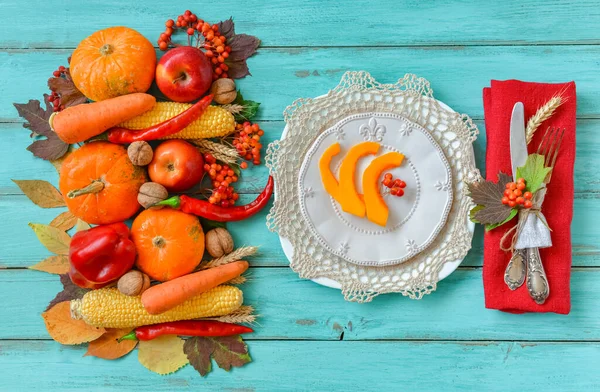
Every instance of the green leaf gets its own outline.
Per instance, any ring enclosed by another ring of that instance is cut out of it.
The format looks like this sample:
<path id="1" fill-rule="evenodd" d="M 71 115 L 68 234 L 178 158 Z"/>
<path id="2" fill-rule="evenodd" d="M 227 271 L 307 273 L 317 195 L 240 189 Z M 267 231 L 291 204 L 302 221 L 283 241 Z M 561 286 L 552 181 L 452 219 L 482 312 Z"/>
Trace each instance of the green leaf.
<path id="1" fill-rule="evenodd" d="M 526 190 L 533 193 L 540 189 L 546 177 L 552 169 L 544 166 L 545 159 L 543 155 L 537 154 L 530 154 L 524 166 L 517 168 L 517 178 L 524 178 L 526 182 Z"/>
<path id="2" fill-rule="evenodd" d="M 245 100 L 242 95 L 241 91 L 238 91 L 236 98 L 232 103 L 232 105 L 237 105 L 241 106 L 241 109 L 233 113 L 236 122 L 241 123 L 247 121 L 249 121 L 256 115 L 260 105 L 258 102 L 250 100 Z"/>
<path id="3" fill-rule="evenodd" d="M 226 228 L 226 222 L 221 222 L 215 221 L 200 217 L 200 222 L 203 229 L 206 232 L 212 229 L 217 228 Z"/>
<path id="4" fill-rule="evenodd" d="M 503 225 L 511 220 L 517 215 L 518 211 L 515 207 L 511 211 L 509 216 L 503 221 L 499 223 L 493 224 L 486 224 L 485 226 L 485 230 L 488 231 L 492 230 L 498 227 Z"/>
<path id="5" fill-rule="evenodd" d="M 475 214 L 479 211 L 485 208 L 483 205 L 477 205 L 471 209 L 469 215 L 471 221 L 475 223 L 482 223 L 475 218 Z"/>
<path id="6" fill-rule="evenodd" d="M 240 367 L 252 361 L 248 351 L 248 348 L 240 335 L 235 336 L 213 337 L 193 337 L 185 341 L 183 349 L 190 363 L 202 376 L 206 376 L 212 369 L 211 356 L 220 368 L 228 371 L 233 367 Z"/>

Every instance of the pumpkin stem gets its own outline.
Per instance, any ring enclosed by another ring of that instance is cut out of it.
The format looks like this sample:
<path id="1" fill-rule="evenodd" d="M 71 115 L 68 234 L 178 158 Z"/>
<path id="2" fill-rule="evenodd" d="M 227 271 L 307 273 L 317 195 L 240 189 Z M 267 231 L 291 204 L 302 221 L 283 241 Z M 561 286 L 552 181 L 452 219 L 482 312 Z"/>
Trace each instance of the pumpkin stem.
<path id="1" fill-rule="evenodd" d="M 155 236 L 157 237 L 154 237 L 152 242 L 155 247 L 159 248 L 163 248 L 166 244 L 166 242 L 164 238 L 160 236 Z"/>
<path id="2" fill-rule="evenodd" d="M 89 194 L 95 194 L 103 190 L 105 186 L 104 182 L 101 180 L 93 180 L 89 185 L 85 187 L 80 189 L 76 189 L 69 192 L 68 191 L 67 198 L 72 199 L 82 195 Z"/>
<path id="3" fill-rule="evenodd" d="M 103 55 L 108 55 L 112 53 L 113 51 L 114 50 L 112 45 L 108 44 L 104 44 L 100 49 L 100 53 Z"/>

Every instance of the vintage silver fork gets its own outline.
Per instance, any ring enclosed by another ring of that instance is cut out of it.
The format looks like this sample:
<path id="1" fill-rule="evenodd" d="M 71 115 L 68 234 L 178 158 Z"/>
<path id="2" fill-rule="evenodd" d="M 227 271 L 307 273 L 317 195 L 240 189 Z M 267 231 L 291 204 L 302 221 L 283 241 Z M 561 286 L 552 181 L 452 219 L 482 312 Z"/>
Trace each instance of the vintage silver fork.
<path id="1" fill-rule="evenodd" d="M 531 297 L 539 304 L 543 304 L 550 294 L 549 286 L 538 248 L 529 248 L 527 251 L 527 287 Z M 549 127 L 544 134 L 537 153 L 544 156 L 544 166 L 551 169 L 544 180 L 544 184 L 549 184 L 558 155 L 560 147 L 565 131 L 565 129 Z"/>

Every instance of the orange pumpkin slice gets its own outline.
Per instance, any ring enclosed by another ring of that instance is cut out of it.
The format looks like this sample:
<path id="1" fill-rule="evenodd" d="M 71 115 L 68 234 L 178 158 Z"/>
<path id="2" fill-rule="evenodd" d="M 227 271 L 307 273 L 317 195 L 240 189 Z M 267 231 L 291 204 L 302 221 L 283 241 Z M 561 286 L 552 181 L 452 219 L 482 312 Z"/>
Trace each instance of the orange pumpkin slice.
<path id="1" fill-rule="evenodd" d="M 327 193 L 334 198 L 337 202 L 341 204 L 339 195 L 340 197 L 339 185 L 337 180 L 330 169 L 330 165 L 333 157 L 339 154 L 341 150 L 340 143 L 334 143 L 325 150 L 319 161 L 319 168 L 322 181 L 324 187 Z"/>
<path id="2" fill-rule="evenodd" d="M 381 226 L 386 226 L 389 214 L 389 210 L 380 193 L 379 178 L 384 171 L 399 166 L 404 159 L 404 155 L 396 152 L 391 152 L 374 159 L 368 166 L 363 175 L 363 181 L 364 201 L 366 208 L 366 213 L 368 220 Z"/>
<path id="3" fill-rule="evenodd" d="M 377 153 L 380 147 L 379 143 L 373 142 L 363 142 L 354 146 L 349 150 L 340 167 L 339 184 L 339 202 L 343 211 L 360 217 L 364 217 L 366 212 L 365 205 L 358 193 L 355 184 L 355 177 L 358 160 L 364 156 Z"/>

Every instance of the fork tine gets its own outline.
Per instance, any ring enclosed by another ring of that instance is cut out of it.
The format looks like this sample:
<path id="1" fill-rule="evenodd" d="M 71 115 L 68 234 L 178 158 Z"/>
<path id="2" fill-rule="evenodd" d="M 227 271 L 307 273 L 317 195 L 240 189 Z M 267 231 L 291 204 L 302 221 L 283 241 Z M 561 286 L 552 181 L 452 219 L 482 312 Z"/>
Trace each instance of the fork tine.
<path id="1" fill-rule="evenodd" d="M 552 127 L 551 134 L 548 138 L 548 147 L 546 152 L 545 153 L 545 161 L 544 163 L 546 167 L 552 167 L 552 165 L 550 164 L 552 160 L 552 156 L 554 153 L 559 137 L 560 128 L 556 128 Z"/>
<path id="2" fill-rule="evenodd" d="M 557 140 L 557 144 L 555 149 L 553 155 L 550 167 L 554 168 L 557 158 L 560 148 L 564 135 L 565 132 L 565 128 L 563 128 L 561 132 L 560 130 L 560 135 Z"/>
<path id="3" fill-rule="evenodd" d="M 538 149 L 537 153 L 541 155 L 545 155 L 545 153 L 543 152 L 548 133 L 550 131 L 550 127 L 548 127 L 545 132 L 543 136 L 539 146 L 538 145 Z"/>

